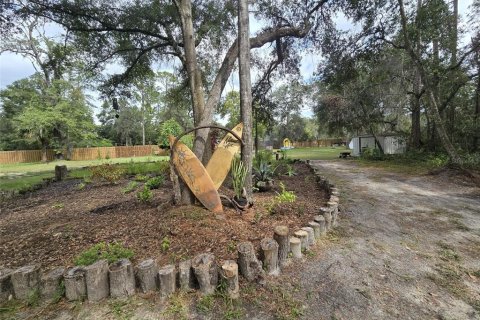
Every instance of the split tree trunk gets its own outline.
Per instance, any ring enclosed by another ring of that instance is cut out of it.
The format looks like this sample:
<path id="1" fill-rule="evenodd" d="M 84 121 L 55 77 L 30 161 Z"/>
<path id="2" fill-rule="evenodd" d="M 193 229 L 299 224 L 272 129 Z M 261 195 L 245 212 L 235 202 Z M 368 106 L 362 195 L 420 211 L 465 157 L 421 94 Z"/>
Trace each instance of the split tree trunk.
<path id="1" fill-rule="evenodd" d="M 198 281 L 201 294 L 206 295 L 213 294 L 216 288 L 218 281 L 218 272 L 216 264 L 214 255 L 209 253 L 205 253 L 196 256 L 192 261 L 192 266 L 195 275 Z"/>
<path id="2" fill-rule="evenodd" d="M 63 280 L 63 275 L 66 268 L 60 267 L 54 269 L 45 275 L 41 279 L 41 297 L 47 300 L 50 300 L 56 297 L 61 291 L 61 283 Z"/>
<path id="3" fill-rule="evenodd" d="M 108 261 L 103 259 L 98 261 L 91 265 L 85 267 L 86 275 L 87 298 L 91 302 L 96 302 L 108 297 L 110 292 L 109 288 L 108 271 Z"/>
<path id="4" fill-rule="evenodd" d="M 286 264 L 290 248 L 289 243 L 290 245 L 289 236 L 289 230 L 287 226 L 276 226 L 274 229 L 274 233 L 273 237 L 278 244 L 279 245 L 278 252 L 278 258 L 279 266 L 282 267 Z"/>
<path id="5" fill-rule="evenodd" d="M 74 267 L 66 271 L 64 277 L 65 291 L 65 295 L 68 301 L 82 301 L 86 298 L 87 294 L 86 283 L 85 269 L 82 267 Z"/>
<path id="6" fill-rule="evenodd" d="M 109 270 L 109 274 L 110 294 L 112 298 L 119 298 L 131 296 L 135 293 L 135 277 L 133 267 L 131 262 L 127 259 L 122 259 L 117 262 L 110 265 Z"/>
<path id="7" fill-rule="evenodd" d="M 139 288 L 142 293 L 146 293 L 151 291 L 155 291 L 157 288 L 158 267 L 156 261 L 152 259 L 148 259 L 143 261 L 137 265 L 135 273 Z"/>
<path id="8" fill-rule="evenodd" d="M 240 274 L 245 277 L 249 281 L 253 281 L 255 280 L 260 283 L 264 283 L 264 271 L 262 267 L 262 263 L 257 259 L 253 245 L 251 242 L 242 242 L 237 246 L 238 252 L 238 262 Z"/>
<path id="9" fill-rule="evenodd" d="M 187 291 L 195 288 L 195 276 L 193 272 L 192 265 L 192 261 L 190 260 L 180 261 L 179 266 L 178 279 L 178 283 L 180 290 Z"/>
<path id="10" fill-rule="evenodd" d="M 13 272 L 11 276 L 11 280 L 15 297 L 16 299 L 23 300 L 27 300 L 31 292 L 39 289 L 40 281 L 40 270 L 39 266 L 31 265 L 33 266 L 25 266 L 18 269 Z"/>

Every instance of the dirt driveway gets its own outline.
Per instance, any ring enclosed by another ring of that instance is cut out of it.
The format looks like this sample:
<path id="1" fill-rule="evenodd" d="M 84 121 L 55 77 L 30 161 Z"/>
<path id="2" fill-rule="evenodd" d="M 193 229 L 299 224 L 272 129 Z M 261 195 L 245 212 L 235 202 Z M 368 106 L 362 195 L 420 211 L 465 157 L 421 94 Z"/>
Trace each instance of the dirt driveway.
<path id="1" fill-rule="evenodd" d="M 379 169 L 359 167 L 353 161 L 314 161 L 313 165 L 340 188 L 343 202 L 343 213 L 337 233 L 338 240 L 330 244 L 328 249 L 323 248 L 319 254 L 296 271 L 299 291 L 296 297 L 304 302 L 304 319 L 480 319 L 480 190 L 460 181 L 443 176 L 411 176 L 383 171 Z"/>

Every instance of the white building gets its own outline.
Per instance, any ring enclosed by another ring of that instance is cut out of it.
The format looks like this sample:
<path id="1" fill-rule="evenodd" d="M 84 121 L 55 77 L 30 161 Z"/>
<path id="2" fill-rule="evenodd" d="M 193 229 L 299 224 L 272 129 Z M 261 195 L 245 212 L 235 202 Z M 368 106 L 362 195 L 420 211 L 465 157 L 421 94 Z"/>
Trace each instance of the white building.
<path id="1" fill-rule="evenodd" d="M 384 134 L 382 135 L 377 135 L 377 139 L 381 146 L 385 154 L 400 154 L 406 152 L 406 142 L 405 138 L 399 136 L 394 134 Z M 355 156 L 360 156 L 362 150 L 368 148 L 373 149 L 378 148 L 373 135 L 359 135 L 361 136 L 354 137 L 349 144 L 349 148 L 353 150 L 352 155 Z"/>

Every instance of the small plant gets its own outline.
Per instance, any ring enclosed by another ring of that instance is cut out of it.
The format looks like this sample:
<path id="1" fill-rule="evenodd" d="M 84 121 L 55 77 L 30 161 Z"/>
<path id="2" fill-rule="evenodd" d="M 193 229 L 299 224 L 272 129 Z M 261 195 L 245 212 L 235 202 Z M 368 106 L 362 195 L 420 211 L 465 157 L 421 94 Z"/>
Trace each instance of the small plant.
<path id="1" fill-rule="evenodd" d="M 161 245 L 161 247 L 163 251 L 167 251 L 170 247 L 171 242 L 170 241 L 168 237 L 164 237 L 162 240 Z"/>
<path id="2" fill-rule="evenodd" d="M 207 313 L 211 311 L 213 309 L 214 303 L 214 299 L 213 295 L 205 295 L 199 299 L 196 305 L 197 310 L 203 313 Z"/>
<path id="3" fill-rule="evenodd" d="M 30 291 L 28 294 L 26 302 L 27 306 L 32 307 L 38 306 L 39 305 L 41 296 L 40 295 L 40 289 L 37 288 Z"/>
<path id="4" fill-rule="evenodd" d="M 232 182 L 234 191 L 237 198 L 238 199 L 242 198 L 244 185 L 247 173 L 247 169 L 244 165 L 239 156 L 237 154 L 232 161 L 231 170 Z"/>
<path id="5" fill-rule="evenodd" d="M 146 186 L 144 186 L 144 187 L 141 191 L 137 192 L 137 199 L 141 202 L 146 203 L 151 201 L 153 197 L 153 194 L 151 190 Z"/>
<path id="6" fill-rule="evenodd" d="M 109 182 L 110 183 L 115 183 L 120 179 L 122 178 L 125 173 L 125 170 L 121 167 L 116 165 L 108 164 L 103 164 L 103 165 L 92 167 L 90 169 L 92 176 L 93 179 L 102 179 Z"/>
<path id="7" fill-rule="evenodd" d="M 165 180 L 165 176 L 161 175 L 149 179 L 145 184 L 149 189 L 157 189 L 163 185 Z"/>
<path id="8" fill-rule="evenodd" d="M 110 243 L 101 242 L 97 244 L 79 254 L 74 261 L 75 265 L 80 266 L 85 266 L 90 265 L 101 259 L 106 259 L 110 263 L 116 262 L 120 259 L 125 258 L 129 259 L 133 257 L 134 253 L 132 250 L 125 247 L 121 244 L 116 242 Z"/>
<path id="9" fill-rule="evenodd" d="M 108 150 L 105 157 L 106 160 L 109 160 L 111 158 L 110 153 Z"/>
<path id="10" fill-rule="evenodd" d="M 293 191 L 286 191 L 285 186 L 283 183 L 280 183 L 280 186 L 282 190 L 281 193 L 278 193 L 277 191 L 277 197 L 276 195 L 275 200 L 279 203 L 292 203 L 296 201 L 296 196 Z"/>
<path id="11" fill-rule="evenodd" d="M 65 294 L 65 284 L 63 280 L 62 280 L 59 286 L 55 292 L 53 296 L 52 301 L 54 303 L 58 303 L 62 298 Z"/>
<path id="12" fill-rule="evenodd" d="M 60 209 L 64 208 L 64 204 L 62 203 L 56 202 L 58 203 L 53 204 L 52 207 L 54 209 Z"/>
<path id="13" fill-rule="evenodd" d="M 135 181 L 142 182 L 146 181 L 150 178 L 147 175 L 137 174 L 134 179 Z"/>
<path id="14" fill-rule="evenodd" d="M 286 167 L 286 175 L 289 176 L 295 176 L 296 174 L 296 173 L 292 165 L 291 164 L 287 164 Z"/>
<path id="15" fill-rule="evenodd" d="M 82 190 L 86 187 L 86 183 L 82 182 L 80 183 L 76 186 L 77 191 L 78 190 Z"/>
<path id="16" fill-rule="evenodd" d="M 138 184 L 138 182 L 134 181 L 130 181 L 126 187 L 122 189 L 122 192 L 125 194 L 127 194 L 133 191 L 137 188 Z"/>

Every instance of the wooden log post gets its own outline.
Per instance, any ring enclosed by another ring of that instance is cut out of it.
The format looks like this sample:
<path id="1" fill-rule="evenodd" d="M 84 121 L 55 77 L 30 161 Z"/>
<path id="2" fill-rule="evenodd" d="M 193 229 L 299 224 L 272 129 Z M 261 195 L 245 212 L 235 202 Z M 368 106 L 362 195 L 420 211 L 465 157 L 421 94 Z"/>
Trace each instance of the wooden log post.
<path id="1" fill-rule="evenodd" d="M 302 258 L 301 241 L 299 238 L 294 237 L 290 237 L 290 247 L 293 259 L 300 259 Z"/>
<path id="2" fill-rule="evenodd" d="M 175 265 L 170 264 L 172 265 L 166 265 L 160 268 L 158 272 L 158 275 L 160 287 L 160 294 L 162 298 L 166 298 L 168 297 L 175 292 L 176 288 L 176 274 Z"/>
<path id="3" fill-rule="evenodd" d="M 301 242 L 301 251 L 309 249 L 308 238 L 308 232 L 307 232 L 303 230 L 299 230 L 294 233 L 295 237 L 297 237 Z"/>
<path id="4" fill-rule="evenodd" d="M 82 267 L 77 266 L 69 269 L 67 271 L 64 275 L 65 287 L 65 296 L 68 301 L 83 301 L 87 295 L 85 269 Z"/>
<path id="5" fill-rule="evenodd" d="M 202 295 L 206 295 L 213 294 L 218 283 L 218 273 L 217 266 L 215 262 L 215 258 L 213 254 L 209 253 L 204 253 L 196 256 L 192 261 L 192 266 L 195 275 L 198 282 L 200 291 Z"/>
<path id="6" fill-rule="evenodd" d="M 324 216 L 322 215 L 318 215 L 314 217 L 314 221 L 320 226 L 320 235 L 321 237 L 326 235 L 327 230 L 326 225 L 326 221 Z"/>
<path id="7" fill-rule="evenodd" d="M 284 267 L 286 264 L 288 256 L 288 254 L 290 251 L 289 230 L 287 226 L 276 226 L 274 229 L 274 233 L 273 237 L 278 244 L 279 245 L 278 252 L 278 260 L 280 268 Z"/>
<path id="8" fill-rule="evenodd" d="M 321 236 L 321 229 L 320 224 L 314 221 L 311 221 L 308 223 L 309 227 L 313 228 L 314 232 L 314 235 L 315 239 L 319 239 Z"/>
<path id="9" fill-rule="evenodd" d="M 337 226 L 338 208 L 338 202 L 328 201 L 330 202 L 327 202 L 328 207 L 330 210 L 332 218 L 331 221 L 331 227 L 333 227 Z"/>
<path id="10" fill-rule="evenodd" d="M 14 271 L 11 276 L 11 280 L 15 297 L 16 299 L 25 300 L 34 292 L 39 289 L 40 281 L 40 270 L 39 266 L 33 265 L 22 267 Z"/>
<path id="11" fill-rule="evenodd" d="M 222 280 L 226 285 L 226 292 L 228 296 L 232 299 L 238 299 L 240 295 L 239 294 L 239 284 L 238 269 L 238 265 L 235 261 L 231 260 L 227 260 L 222 264 L 220 274 Z"/>
<path id="12" fill-rule="evenodd" d="M 8 301 L 13 295 L 13 289 L 11 280 L 11 276 L 14 270 L 6 268 L 2 268 L 1 270 L 0 268 L 0 305 Z"/>
<path id="13" fill-rule="evenodd" d="M 96 302 L 108 297 L 110 292 L 109 288 L 109 284 L 108 275 L 109 268 L 107 260 L 103 259 L 85 267 L 86 275 L 87 299 L 91 302 Z"/>
<path id="14" fill-rule="evenodd" d="M 148 259 L 141 262 L 136 266 L 135 271 L 135 275 L 140 292 L 144 293 L 148 293 L 148 292 L 157 290 L 158 286 L 158 267 L 156 261 L 153 259 Z"/>
<path id="15" fill-rule="evenodd" d="M 262 263 L 257 259 L 253 245 L 251 242 L 242 242 L 237 246 L 238 254 L 238 263 L 240 274 L 248 280 L 246 281 L 252 281 L 256 280 L 258 283 L 263 284 L 265 283 L 265 273 L 262 267 Z"/>
<path id="16" fill-rule="evenodd" d="M 192 266 L 192 262 L 189 258 L 189 260 L 182 261 L 179 263 L 178 282 L 178 287 L 183 291 L 188 291 L 196 288 L 195 280 L 195 276 L 193 272 Z"/>
<path id="17" fill-rule="evenodd" d="M 55 179 L 56 181 L 60 181 L 64 180 L 67 176 L 68 172 L 67 167 L 66 165 L 56 165 L 55 168 Z"/>
<path id="18" fill-rule="evenodd" d="M 273 239 L 269 238 L 265 238 L 261 240 L 260 244 L 262 251 L 262 255 L 263 267 L 268 275 L 272 275 L 274 276 L 279 275 L 280 271 L 278 261 L 278 252 L 279 246 L 277 242 Z"/>
<path id="19" fill-rule="evenodd" d="M 320 207 L 320 212 L 323 216 L 325 220 L 325 226 L 327 231 L 331 229 L 332 225 L 332 216 L 331 209 L 327 207 L 322 207 L 321 209 Z"/>
<path id="20" fill-rule="evenodd" d="M 65 272 L 65 268 L 59 267 L 52 270 L 41 278 L 41 297 L 47 300 L 51 300 L 55 298 L 60 298 L 58 294 L 62 293 L 61 286 L 64 280 L 63 276 Z"/>
<path id="21" fill-rule="evenodd" d="M 130 296 L 135 293 L 135 276 L 132 263 L 127 259 L 121 259 L 114 263 L 109 266 L 109 276 L 110 296 L 113 298 L 122 298 Z"/>
<path id="22" fill-rule="evenodd" d="M 300 229 L 303 230 L 307 232 L 308 236 L 307 235 L 308 246 L 310 247 L 315 245 L 315 241 L 314 230 L 312 227 L 304 227 Z"/>

